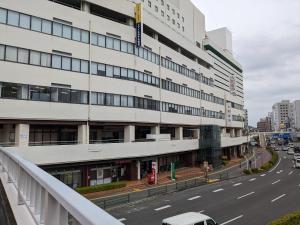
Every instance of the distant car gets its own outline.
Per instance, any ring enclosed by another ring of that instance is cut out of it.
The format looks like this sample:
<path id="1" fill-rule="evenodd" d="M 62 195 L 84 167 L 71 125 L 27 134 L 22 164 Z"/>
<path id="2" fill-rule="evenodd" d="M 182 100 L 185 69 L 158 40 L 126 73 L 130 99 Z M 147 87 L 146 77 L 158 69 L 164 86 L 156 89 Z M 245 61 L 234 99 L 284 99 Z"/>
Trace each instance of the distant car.
<path id="1" fill-rule="evenodd" d="M 279 151 L 281 149 L 279 147 L 275 147 L 275 151 Z"/>
<path id="2" fill-rule="evenodd" d="M 162 225 L 193 225 L 197 224 L 202 225 L 219 225 L 213 219 L 203 214 L 195 212 L 188 212 L 186 213 L 181 214 L 171 217 L 167 218 L 162 221 Z"/>
<path id="3" fill-rule="evenodd" d="M 295 161 L 296 159 L 300 159 L 300 153 L 294 153 L 294 157 Z"/>
<path id="4" fill-rule="evenodd" d="M 297 158 L 295 161 L 295 168 L 300 168 L 300 158 Z"/>
<path id="5" fill-rule="evenodd" d="M 282 149 L 282 151 L 288 151 L 289 148 L 286 146 L 285 145 Z"/>
<path id="6" fill-rule="evenodd" d="M 293 155 L 294 153 L 294 149 L 292 148 L 288 148 L 287 154 L 289 155 Z"/>
<path id="7" fill-rule="evenodd" d="M 288 146 L 289 147 L 294 148 L 294 144 L 293 143 L 289 143 Z"/>

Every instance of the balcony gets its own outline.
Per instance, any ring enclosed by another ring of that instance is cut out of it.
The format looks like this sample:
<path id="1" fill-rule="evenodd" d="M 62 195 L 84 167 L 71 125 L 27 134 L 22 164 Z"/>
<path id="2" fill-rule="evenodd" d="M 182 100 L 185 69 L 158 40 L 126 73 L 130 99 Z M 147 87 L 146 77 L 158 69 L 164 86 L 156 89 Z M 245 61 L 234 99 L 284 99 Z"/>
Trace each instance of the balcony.
<path id="1" fill-rule="evenodd" d="M 222 135 L 221 138 L 221 147 L 227 147 L 239 145 L 246 143 L 251 140 L 249 139 L 251 138 L 247 138 L 247 136 L 233 137 L 230 136 L 230 134 L 228 135 Z"/>

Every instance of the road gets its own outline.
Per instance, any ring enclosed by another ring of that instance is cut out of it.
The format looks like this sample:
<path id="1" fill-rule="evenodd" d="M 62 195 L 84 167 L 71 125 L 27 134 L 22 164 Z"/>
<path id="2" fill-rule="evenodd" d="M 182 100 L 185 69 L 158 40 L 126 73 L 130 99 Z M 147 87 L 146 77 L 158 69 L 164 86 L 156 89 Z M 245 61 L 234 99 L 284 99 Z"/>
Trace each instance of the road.
<path id="1" fill-rule="evenodd" d="M 230 225 L 265 225 L 271 220 L 290 212 L 294 210 L 300 210 L 300 170 L 293 167 L 292 156 L 288 156 L 285 152 L 279 152 L 280 160 L 277 166 L 267 173 L 241 177 L 231 180 L 195 188 L 162 196 L 158 196 L 153 199 L 144 201 L 118 208 L 109 210 L 109 213 L 120 220 L 126 225 L 137 225 L 141 224 L 148 225 L 159 225 L 164 218 L 191 211 L 196 212 L 202 212 L 212 217 L 221 225 L 229 224 Z"/>

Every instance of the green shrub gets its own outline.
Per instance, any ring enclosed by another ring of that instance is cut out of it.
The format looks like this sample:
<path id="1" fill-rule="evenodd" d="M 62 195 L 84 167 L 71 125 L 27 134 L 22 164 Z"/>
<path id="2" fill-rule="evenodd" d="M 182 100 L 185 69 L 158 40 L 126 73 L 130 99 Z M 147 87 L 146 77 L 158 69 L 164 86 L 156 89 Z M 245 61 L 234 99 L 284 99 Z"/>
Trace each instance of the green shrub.
<path id="1" fill-rule="evenodd" d="M 251 170 L 245 169 L 243 171 L 244 174 L 249 175 L 251 174 Z"/>
<path id="2" fill-rule="evenodd" d="M 260 169 L 256 168 L 252 168 L 251 171 L 253 173 L 260 173 L 262 171 Z"/>
<path id="3" fill-rule="evenodd" d="M 76 188 L 76 191 L 81 194 L 83 194 L 95 192 L 104 191 L 109 190 L 116 189 L 124 187 L 126 187 L 126 182 L 122 181 L 124 182 L 116 182 L 105 184 L 93 186 L 89 186 Z"/>
<path id="4" fill-rule="evenodd" d="M 272 222 L 268 223 L 268 225 L 299 225 L 300 223 L 300 211 L 295 211 L 295 212 L 288 214 Z"/>
<path id="5" fill-rule="evenodd" d="M 269 162 L 265 163 L 263 166 L 262 165 L 260 169 L 262 170 L 260 171 L 265 171 L 269 170 L 274 166 L 277 164 L 279 158 L 277 153 L 273 150 L 269 150 L 269 152 L 270 152 L 272 156 Z"/>

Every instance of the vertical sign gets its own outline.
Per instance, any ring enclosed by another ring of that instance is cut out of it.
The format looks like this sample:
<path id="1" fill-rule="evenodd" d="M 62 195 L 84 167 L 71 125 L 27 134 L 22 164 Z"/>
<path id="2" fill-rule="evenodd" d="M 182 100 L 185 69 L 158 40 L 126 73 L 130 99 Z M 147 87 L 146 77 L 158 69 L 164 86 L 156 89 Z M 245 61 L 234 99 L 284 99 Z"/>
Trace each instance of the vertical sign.
<path id="1" fill-rule="evenodd" d="M 229 84 L 230 88 L 230 92 L 233 94 L 235 94 L 236 86 L 235 77 L 234 76 L 230 76 L 230 83 Z"/>
<path id="2" fill-rule="evenodd" d="M 143 27 L 142 20 L 142 5 L 143 4 L 140 3 L 136 4 L 135 11 L 136 28 L 136 46 L 138 47 L 142 46 L 142 36 L 143 30 L 142 32 Z"/>

